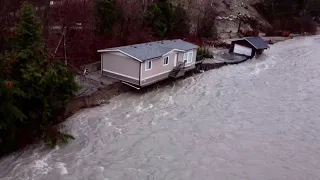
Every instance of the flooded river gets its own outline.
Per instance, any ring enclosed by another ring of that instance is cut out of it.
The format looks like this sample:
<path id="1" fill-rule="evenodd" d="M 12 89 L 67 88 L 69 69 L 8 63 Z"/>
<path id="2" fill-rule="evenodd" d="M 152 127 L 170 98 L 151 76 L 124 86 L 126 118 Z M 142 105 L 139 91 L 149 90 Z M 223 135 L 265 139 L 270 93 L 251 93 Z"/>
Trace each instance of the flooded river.
<path id="1" fill-rule="evenodd" d="M 67 145 L 61 145 L 50 151 L 42 144 L 34 145 L 0 160 L 0 180 L 86 180 L 214 180 L 320 180 L 320 36 L 301 37 L 273 45 L 261 58 L 207 72 L 150 90 L 145 93 L 130 93 L 121 95 L 113 99 L 110 104 L 95 108 L 83 110 L 72 117 L 65 123 L 67 130 L 77 138 Z"/>

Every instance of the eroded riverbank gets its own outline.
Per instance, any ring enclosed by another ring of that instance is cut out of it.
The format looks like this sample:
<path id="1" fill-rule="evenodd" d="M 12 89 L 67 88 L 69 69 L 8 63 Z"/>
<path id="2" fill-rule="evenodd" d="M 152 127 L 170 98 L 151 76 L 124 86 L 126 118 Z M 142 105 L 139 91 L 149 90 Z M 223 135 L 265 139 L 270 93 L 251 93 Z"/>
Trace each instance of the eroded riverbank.
<path id="1" fill-rule="evenodd" d="M 67 129 L 77 138 L 67 145 L 58 147 L 52 151 L 41 145 L 32 146 L 0 160 L 0 180 L 23 179 L 106 179 L 113 180 L 134 179 L 138 180 L 149 179 L 217 179 L 224 180 L 255 179 L 264 180 L 273 179 L 282 180 L 319 179 L 320 155 L 320 109 L 318 105 L 320 101 L 320 60 L 320 36 L 301 37 L 275 44 L 258 60 L 254 59 L 237 65 L 228 66 L 147 90 L 143 92 L 124 93 L 112 99 L 110 104 L 90 109 L 85 109 L 71 117 L 65 124 Z"/>

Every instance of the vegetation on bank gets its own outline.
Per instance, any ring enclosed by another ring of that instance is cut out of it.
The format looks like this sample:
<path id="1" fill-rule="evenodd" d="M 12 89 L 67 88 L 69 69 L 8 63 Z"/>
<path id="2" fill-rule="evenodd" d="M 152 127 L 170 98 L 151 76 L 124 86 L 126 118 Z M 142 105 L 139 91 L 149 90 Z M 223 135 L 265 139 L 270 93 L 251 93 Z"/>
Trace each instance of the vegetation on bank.
<path id="1" fill-rule="evenodd" d="M 45 0 L 12 0 L 8 1 L 0 1 L 0 95 L 1 100 L 0 105 L 0 154 L 22 147 L 37 138 L 43 138 L 51 147 L 60 140 L 66 142 L 71 136 L 60 132 L 56 127 L 57 120 L 56 116 L 61 112 L 77 88 L 74 78 L 67 66 L 62 61 L 67 61 L 69 65 L 76 66 L 98 60 L 99 56 L 96 49 L 139 43 L 161 39 L 168 39 L 177 38 L 186 39 L 197 43 L 204 39 L 215 39 L 217 35 L 215 23 L 217 1 L 207 0 L 132 0 L 128 1 L 112 0 L 59 0 L 55 1 Z M 267 30 L 272 35 L 278 30 L 294 32 L 314 32 L 316 28 L 315 17 L 319 17 L 320 4 L 319 0 L 262 0 L 256 7 L 272 25 L 273 29 Z M 198 50 L 198 59 L 213 58 L 210 52 L 206 47 Z"/>
<path id="2" fill-rule="evenodd" d="M 213 54 L 209 49 L 208 47 L 201 47 L 203 48 L 199 48 L 197 51 L 197 61 L 201 61 L 201 60 L 213 58 Z"/>
<path id="3" fill-rule="evenodd" d="M 166 39 L 179 38 L 194 42 L 201 42 L 202 38 L 212 39 L 216 38 L 215 18 L 217 14 L 216 9 L 216 3 L 211 0 L 192 1 L 172 0 L 133 0 L 129 1 L 113 0 L 56 0 L 51 3 L 47 0 L 25 0 L 37 8 L 36 12 L 43 25 L 43 37 L 48 51 L 64 61 L 67 56 L 68 64 L 77 67 L 84 64 L 96 61 L 99 57 L 97 49 L 140 43 L 157 40 Z M 6 38 L 12 36 L 11 30 L 18 18 L 19 7 L 21 6 L 21 0 L 0 1 L 0 51 L 7 49 Z"/>
<path id="4" fill-rule="evenodd" d="M 24 3 L 21 8 L 19 21 L 15 28 L 15 33 L 12 39 L 8 40 L 8 46 L 7 50 L 1 53 L 0 58 L 0 129 L 0 155 L 22 147 L 36 139 L 38 137 L 44 140 L 52 147 L 60 140 L 66 143 L 68 139 L 73 137 L 63 133 L 55 126 L 57 124 L 55 117 L 69 100 L 77 89 L 77 85 L 74 80 L 73 74 L 69 71 L 66 65 L 54 59 L 47 53 L 42 35 L 41 25 L 35 14 L 35 10 L 30 4 Z"/>

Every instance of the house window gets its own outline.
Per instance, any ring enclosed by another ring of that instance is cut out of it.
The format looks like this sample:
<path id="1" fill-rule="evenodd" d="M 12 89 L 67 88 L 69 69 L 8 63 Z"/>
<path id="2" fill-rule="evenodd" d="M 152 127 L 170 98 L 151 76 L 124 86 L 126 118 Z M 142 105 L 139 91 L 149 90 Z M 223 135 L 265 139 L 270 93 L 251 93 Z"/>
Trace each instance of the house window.
<path id="1" fill-rule="evenodd" d="M 190 63 L 192 62 L 193 58 L 193 52 L 191 51 L 192 52 L 188 52 L 188 57 L 187 62 Z"/>
<path id="2" fill-rule="evenodd" d="M 151 70 L 152 68 L 152 61 L 147 61 L 145 64 L 145 71 Z"/>
<path id="3" fill-rule="evenodd" d="M 184 53 L 184 55 L 183 59 L 184 63 L 187 63 L 188 59 L 188 53 Z"/>
<path id="4" fill-rule="evenodd" d="M 184 53 L 184 59 L 183 57 L 184 63 L 191 63 L 193 59 L 193 53 L 191 50 L 190 52 Z"/>
<path id="5" fill-rule="evenodd" d="M 163 59 L 163 64 L 164 66 L 169 64 L 169 56 L 165 57 Z"/>

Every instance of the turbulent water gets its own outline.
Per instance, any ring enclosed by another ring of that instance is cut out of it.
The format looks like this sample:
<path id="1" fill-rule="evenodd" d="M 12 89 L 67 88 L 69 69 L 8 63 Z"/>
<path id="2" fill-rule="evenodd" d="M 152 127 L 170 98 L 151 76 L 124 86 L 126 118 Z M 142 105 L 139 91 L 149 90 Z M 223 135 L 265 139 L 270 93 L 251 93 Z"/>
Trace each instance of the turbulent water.
<path id="1" fill-rule="evenodd" d="M 144 93 L 130 93 L 121 95 L 113 99 L 110 104 L 80 112 L 72 117 L 65 123 L 68 131 L 77 138 L 67 145 L 61 145 L 51 151 L 41 144 L 34 145 L 0 160 L 0 180 L 33 179 L 38 180 L 80 180 L 84 179 L 99 180 L 210 180 L 320 180 L 320 36 L 298 38 L 273 45 L 260 59 L 254 59 L 238 65 L 227 66 L 156 88 Z"/>

